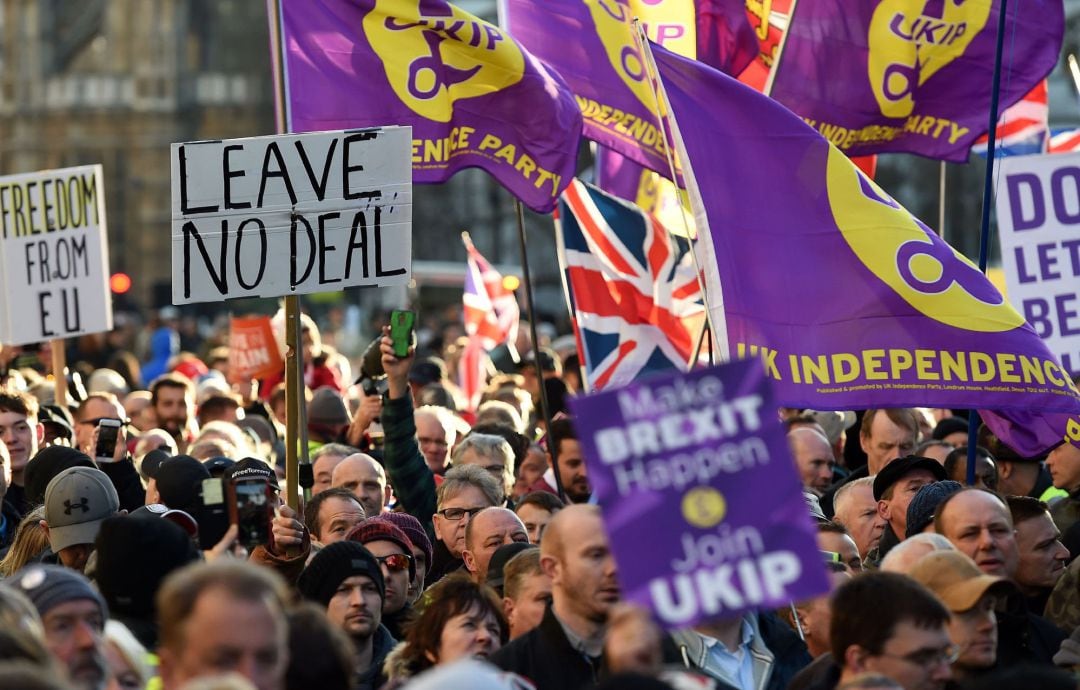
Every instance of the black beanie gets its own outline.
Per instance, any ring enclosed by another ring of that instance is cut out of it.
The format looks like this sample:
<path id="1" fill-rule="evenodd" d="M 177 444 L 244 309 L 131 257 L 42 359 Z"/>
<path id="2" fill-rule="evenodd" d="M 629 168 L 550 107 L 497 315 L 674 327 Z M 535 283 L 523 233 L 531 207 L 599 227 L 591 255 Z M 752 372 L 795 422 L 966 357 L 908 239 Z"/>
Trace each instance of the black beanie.
<path id="1" fill-rule="evenodd" d="M 368 577 L 376 584 L 381 598 L 385 598 L 385 586 L 380 564 L 372 554 L 358 542 L 348 541 L 339 541 L 326 546 L 315 555 L 302 573 L 297 584 L 298 589 L 305 598 L 327 606 L 341 584 L 348 577 L 359 575 Z"/>
<path id="2" fill-rule="evenodd" d="M 70 447 L 55 445 L 43 449 L 30 459 L 25 468 L 24 485 L 28 504 L 35 506 L 43 504 L 46 490 L 51 480 L 66 469 L 79 466 L 91 468 L 96 467 L 88 455 Z"/>
<path id="3" fill-rule="evenodd" d="M 118 614 L 142 618 L 152 617 L 154 612 L 154 597 L 162 582 L 171 572 L 200 558 L 199 550 L 185 531 L 170 521 L 149 513 L 146 517 L 119 516 L 106 519 L 101 525 L 96 541 L 96 565 L 95 578 L 99 589 L 111 609 Z"/>

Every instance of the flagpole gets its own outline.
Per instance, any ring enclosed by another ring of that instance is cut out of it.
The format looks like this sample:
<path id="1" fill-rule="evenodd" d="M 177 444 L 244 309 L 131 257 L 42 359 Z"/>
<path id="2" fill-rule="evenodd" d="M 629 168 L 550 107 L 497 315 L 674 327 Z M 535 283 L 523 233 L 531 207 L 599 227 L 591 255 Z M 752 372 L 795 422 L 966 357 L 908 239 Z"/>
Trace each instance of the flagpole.
<path id="1" fill-rule="evenodd" d="M 696 280 L 701 294 L 705 317 L 702 333 L 708 332 L 712 338 L 716 333 L 712 325 L 712 316 L 702 271 L 694 245 L 698 233 L 692 237 L 681 198 L 679 198 L 679 213 L 694 266 Z M 635 36 L 640 52 L 645 58 L 644 63 L 649 72 L 650 90 L 661 131 L 665 131 L 657 88 L 659 77 L 643 26 L 636 16 L 633 21 L 636 30 Z M 672 146 L 665 135 L 665 154 L 672 182 L 678 191 L 678 184 Z M 677 246 L 677 239 L 671 229 L 664 225 L 672 242 Z"/>
<path id="2" fill-rule="evenodd" d="M 988 262 L 991 200 L 993 188 L 993 173 L 995 157 L 997 123 L 999 118 L 998 112 L 1000 89 L 1000 79 L 1007 12 L 1007 0 L 1001 0 L 1000 6 L 989 119 L 987 150 L 987 161 L 983 194 L 979 254 L 979 270 L 985 275 Z M 967 485 L 975 485 L 976 476 L 976 452 L 977 434 L 980 418 L 977 410 L 971 408 L 969 415 L 966 481 Z"/>
<path id="3" fill-rule="evenodd" d="M 313 485 L 313 474 L 307 456 L 307 438 L 306 427 L 299 424 L 305 413 L 300 409 L 304 403 L 303 373 L 303 357 L 298 355 L 301 345 L 300 305 L 298 295 L 286 295 L 284 299 L 285 309 L 286 361 L 286 504 L 300 515 L 299 489 L 302 483 L 306 493 Z M 270 14 L 270 33 L 276 129 L 279 134 L 286 134 L 290 127 L 287 107 L 285 65 L 282 25 L 281 0 L 267 0 Z M 302 446 L 305 463 L 302 478 L 298 449 Z"/>
<path id="4" fill-rule="evenodd" d="M 1080 95 L 1080 64 L 1077 59 L 1075 54 L 1070 54 L 1067 59 L 1071 76 L 1073 80 L 1075 88 Z"/>
<path id="5" fill-rule="evenodd" d="M 777 48 L 777 53 L 773 63 L 770 67 L 764 88 L 762 92 L 767 96 L 771 96 L 771 91 L 773 87 L 776 74 L 785 49 L 787 40 L 790 33 L 790 28 L 793 22 L 798 0 L 792 0 L 788 13 L 788 24 L 781 36 L 780 42 Z M 767 17 L 763 17 L 763 21 L 767 21 Z"/>
<path id="6" fill-rule="evenodd" d="M 939 204 L 938 235 L 944 242 L 946 239 L 945 229 L 946 215 L 946 180 L 947 176 L 946 165 L 946 161 L 941 160 L 939 170 Z"/>
<path id="7" fill-rule="evenodd" d="M 514 199 L 522 259 L 523 281 L 524 285 L 535 369 L 539 385 L 541 416 L 544 420 L 548 451 L 551 456 L 552 465 L 558 496 L 565 503 L 567 499 L 559 471 L 557 443 L 552 443 L 550 432 L 552 420 L 544 380 L 539 348 L 536 315 L 534 305 L 532 284 L 528 259 L 523 204 L 518 198 Z"/>

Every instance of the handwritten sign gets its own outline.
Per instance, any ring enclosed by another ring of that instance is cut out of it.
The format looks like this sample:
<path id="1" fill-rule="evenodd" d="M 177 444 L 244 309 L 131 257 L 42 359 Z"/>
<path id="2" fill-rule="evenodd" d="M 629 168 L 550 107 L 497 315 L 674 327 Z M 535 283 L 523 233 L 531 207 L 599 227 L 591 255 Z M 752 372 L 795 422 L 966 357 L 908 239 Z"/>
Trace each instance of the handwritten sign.
<path id="1" fill-rule="evenodd" d="M 411 279 L 411 129 L 403 126 L 360 130 L 172 144 L 172 227 L 173 303 L 180 304 L 256 296 L 267 297 L 339 290 L 346 287 L 402 285 Z"/>
<path id="2" fill-rule="evenodd" d="M 1007 157 L 1000 162 L 1003 182 L 996 201 L 1003 266 L 1010 301 L 1018 307 L 1027 321 L 1061 363 L 1064 370 L 1072 374 L 1080 373 L 1080 154 Z"/>
<path id="3" fill-rule="evenodd" d="M 666 628 L 684 627 L 709 618 L 729 618 L 749 609 L 772 608 L 817 595 L 827 589 L 824 567 L 816 545 L 814 529 L 761 363 L 756 360 L 746 360 L 685 374 L 652 377 L 618 389 L 571 400 L 582 448 L 619 569 L 619 579 L 626 599 L 651 609 Z"/>
<path id="4" fill-rule="evenodd" d="M 108 286 L 108 253 L 101 165 L 92 165 L 0 177 L 0 268 L 4 295 L 0 299 L 0 343 L 17 345 L 112 330 L 111 297 Z"/>

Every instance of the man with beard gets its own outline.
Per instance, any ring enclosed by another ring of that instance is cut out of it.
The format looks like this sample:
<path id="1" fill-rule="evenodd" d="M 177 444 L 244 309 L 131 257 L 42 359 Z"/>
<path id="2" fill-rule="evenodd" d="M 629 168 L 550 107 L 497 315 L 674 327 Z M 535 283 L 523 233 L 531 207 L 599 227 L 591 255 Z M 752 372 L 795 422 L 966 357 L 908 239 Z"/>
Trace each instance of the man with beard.
<path id="1" fill-rule="evenodd" d="M 361 544 L 374 556 L 380 567 L 384 584 L 381 623 L 395 638 L 403 638 L 404 626 L 411 617 L 408 596 L 410 584 L 415 575 L 416 565 L 412 552 L 413 545 L 404 532 L 391 522 L 376 516 L 363 521 L 349 532 L 347 539 Z"/>
<path id="2" fill-rule="evenodd" d="M 150 386 L 151 402 L 159 427 L 171 434 L 176 441 L 179 451 L 184 452 L 190 440 L 191 442 L 189 425 L 194 413 L 194 391 L 190 380 L 176 374 L 166 374 L 155 379 Z"/>
<path id="3" fill-rule="evenodd" d="M 107 663 L 104 654 L 103 631 L 108 615 L 105 601 L 85 577 L 71 569 L 50 565 L 35 565 L 20 571 L 4 583 L 27 596 L 34 605 L 42 619 L 46 644 L 51 653 L 65 670 L 72 687 L 81 690 L 104 690 L 108 681 Z"/>
<path id="4" fill-rule="evenodd" d="M 549 468 L 537 483 L 530 487 L 530 491 L 541 490 L 557 493 L 554 470 L 556 463 L 550 461 L 553 455 L 557 457 L 558 472 L 566 497 L 571 504 L 587 503 L 591 495 L 591 488 L 576 432 L 569 417 L 553 420 L 547 437 L 549 460 Z"/>
<path id="5" fill-rule="evenodd" d="M 602 652 L 608 614 L 621 597 L 616 568 L 598 508 L 594 506 L 575 505 L 560 511 L 548 526 L 541 548 L 541 567 L 552 581 L 552 601 L 538 627 L 512 641 L 490 658 L 495 665 L 529 678 L 539 690 L 574 690 L 595 684 L 602 664 Z"/>
<path id="6" fill-rule="evenodd" d="M 386 679 L 381 670 L 386 656 L 397 643 L 380 621 L 385 591 L 384 579 L 378 560 L 360 543 L 353 541 L 341 541 L 331 544 L 318 552 L 301 575 L 297 586 L 304 597 L 326 607 L 327 617 L 349 637 L 354 647 L 354 669 L 358 677 L 357 689 L 373 690 L 382 686 Z"/>

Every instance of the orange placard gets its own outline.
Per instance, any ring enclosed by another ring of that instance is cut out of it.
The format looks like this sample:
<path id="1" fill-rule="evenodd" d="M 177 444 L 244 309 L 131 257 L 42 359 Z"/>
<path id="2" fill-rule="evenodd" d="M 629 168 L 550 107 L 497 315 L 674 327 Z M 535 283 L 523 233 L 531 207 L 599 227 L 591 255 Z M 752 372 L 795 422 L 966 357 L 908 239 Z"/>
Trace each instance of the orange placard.
<path id="1" fill-rule="evenodd" d="M 284 363 L 273 334 L 270 317 L 262 317 L 234 318 L 230 319 L 229 350 L 229 370 L 228 379 L 232 384 L 281 373 Z"/>

